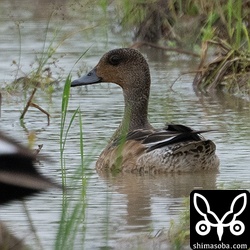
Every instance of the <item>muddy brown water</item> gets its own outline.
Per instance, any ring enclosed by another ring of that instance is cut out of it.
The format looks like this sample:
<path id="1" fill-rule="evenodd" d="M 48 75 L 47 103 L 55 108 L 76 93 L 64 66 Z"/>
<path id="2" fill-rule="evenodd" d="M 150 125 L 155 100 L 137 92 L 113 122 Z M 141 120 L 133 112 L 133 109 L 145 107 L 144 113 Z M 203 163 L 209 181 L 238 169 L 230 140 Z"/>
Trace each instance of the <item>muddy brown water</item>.
<path id="1" fill-rule="evenodd" d="M 215 131 L 205 135 L 217 144 L 217 152 L 221 162 L 219 174 L 187 174 L 156 176 L 120 175 L 116 176 L 98 175 L 95 171 L 94 166 L 98 155 L 118 125 L 123 112 L 123 96 L 119 87 L 106 83 L 92 86 L 72 89 L 68 110 L 69 118 L 78 107 L 81 109 L 84 141 L 84 153 L 87 164 L 86 173 L 87 183 L 86 216 L 82 224 L 86 229 L 84 236 L 80 231 L 77 237 L 75 249 L 98 249 L 105 246 L 116 247 L 120 242 L 127 243 L 128 239 L 144 234 L 154 236 L 160 230 L 169 228 L 170 220 L 177 219 L 183 208 L 183 199 L 195 188 L 214 189 L 220 187 L 232 188 L 240 187 L 249 189 L 250 134 L 249 130 L 250 118 L 249 103 L 239 98 L 217 93 L 205 96 L 194 93 L 192 86 L 192 75 L 184 75 L 176 81 L 172 91 L 170 86 L 182 72 L 195 69 L 197 62 L 192 58 L 181 55 L 166 56 L 163 52 L 144 48 L 142 51 L 147 58 L 151 68 L 152 82 L 149 110 L 149 117 L 154 127 L 161 127 L 167 122 L 184 124 L 197 129 L 210 129 Z M 72 75 L 75 79 L 80 67 L 85 72 L 96 64 L 102 54 L 111 49 L 130 45 L 131 37 L 126 37 L 110 32 L 111 28 L 100 25 L 96 28 L 80 32 L 65 41 L 58 49 L 50 66 L 54 77 L 61 75 L 62 79 L 51 95 L 40 90 L 36 94 L 35 101 L 51 114 L 51 123 L 48 127 L 45 115 L 31 107 L 22 126 L 18 118 L 30 93 L 21 89 L 10 94 L 3 90 L 0 123 L 0 129 L 11 135 L 26 144 L 28 131 L 36 131 L 36 143 L 44 145 L 42 152 L 52 158 L 53 163 L 42 162 L 39 166 L 41 172 L 61 182 L 61 177 L 59 144 L 61 102 L 64 80 L 72 69 Z M 24 1 L 27 5 L 17 6 L 15 1 L 3 1 L 0 22 L 0 86 L 4 87 L 16 78 L 17 68 L 13 61 L 20 63 L 18 78 L 35 68 L 35 57 L 40 55 L 47 34 L 46 47 L 53 38 L 56 28 L 60 27 L 56 41 L 61 42 L 66 33 L 92 26 L 90 19 L 83 23 L 84 18 L 79 15 L 75 18 L 73 9 L 67 13 L 67 18 L 55 17 L 47 30 L 47 17 L 37 15 L 35 7 L 28 9 L 29 1 Z M 50 190 L 49 192 L 30 198 L 26 202 L 33 222 L 44 249 L 53 249 L 61 215 L 62 193 L 58 190 Z M 34 248 L 36 244 L 21 203 L 15 202 L 0 208 L 0 218 L 13 232 Z M 65 151 L 67 173 L 70 177 L 80 165 L 79 142 L 79 124 L 75 121 L 70 130 Z M 73 68 L 76 61 L 84 50 L 90 49 L 78 64 Z M 72 192 L 72 200 L 78 200 L 78 193 Z M 81 188 L 81 181 L 76 180 L 76 188 Z M 17 21 L 20 25 L 21 39 L 18 33 Z"/>

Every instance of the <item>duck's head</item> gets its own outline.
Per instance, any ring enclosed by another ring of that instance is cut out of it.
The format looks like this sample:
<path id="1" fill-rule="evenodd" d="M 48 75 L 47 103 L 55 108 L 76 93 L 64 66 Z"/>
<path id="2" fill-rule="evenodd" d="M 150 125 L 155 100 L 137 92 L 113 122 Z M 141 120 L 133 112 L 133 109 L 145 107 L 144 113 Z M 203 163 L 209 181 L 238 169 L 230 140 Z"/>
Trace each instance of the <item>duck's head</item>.
<path id="1" fill-rule="evenodd" d="M 129 48 L 118 48 L 110 51 L 103 55 L 103 56 L 95 67 L 90 72 L 78 79 L 73 81 L 71 84 L 71 87 L 93 84 L 103 82 L 110 82 L 115 83 L 122 87 L 124 91 L 128 90 L 132 90 L 144 88 L 149 88 L 150 84 L 150 76 L 148 64 L 147 62 L 140 52 L 137 50 Z"/>

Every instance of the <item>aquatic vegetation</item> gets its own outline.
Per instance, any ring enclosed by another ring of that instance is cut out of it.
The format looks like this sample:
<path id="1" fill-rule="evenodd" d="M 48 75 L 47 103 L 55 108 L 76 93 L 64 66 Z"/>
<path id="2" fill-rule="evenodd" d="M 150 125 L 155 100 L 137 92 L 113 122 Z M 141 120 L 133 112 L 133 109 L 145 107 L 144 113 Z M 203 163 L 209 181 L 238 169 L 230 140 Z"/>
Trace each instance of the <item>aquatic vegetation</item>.
<path id="1" fill-rule="evenodd" d="M 200 60 L 197 73 L 194 79 L 194 86 L 203 92 L 208 92 L 215 89 L 222 89 L 230 93 L 250 96 L 249 69 L 250 44 L 249 33 L 249 3 L 245 0 L 236 1 L 232 0 L 228 1 L 198 1 L 192 0 L 188 1 L 176 0 L 169 1 L 157 0 L 148 0 L 146 1 L 118 1 L 110 3 L 106 1 L 102 1 L 102 10 L 107 11 L 107 5 L 112 5 L 117 11 L 115 18 L 125 31 L 133 31 L 136 43 L 132 47 L 137 48 L 141 46 L 150 46 L 170 52 L 175 52 L 195 56 L 197 55 L 190 52 L 194 50 L 200 52 Z M 211 59 L 209 51 L 220 54 L 215 59 Z"/>
<path id="2" fill-rule="evenodd" d="M 62 198 L 62 211 L 61 218 L 58 230 L 57 238 L 55 244 L 55 249 L 74 249 L 74 245 L 76 237 L 84 220 L 85 216 L 86 202 L 86 196 L 87 178 L 85 174 L 85 170 L 90 160 L 84 158 L 83 151 L 83 139 L 82 124 L 80 108 L 75 111 L 70 119 L 68 126 L 66 126 L 66 121 L 68 104 L 70 91 L 71 78 L 69 75 L 66 80 L 62 98 L 61 120 L 60 137 L 60 159 L 62 175 L 62 182 L 65 187 L 70 187 L 70 191 L 66 188 Z M 67 137 L 70 129 L 73 123 L 78 116 L 79 120 L 79 135 L 81 162 L 78 169 L 75 170 L 74 177 L 68 180 L 67 169 L 67 163 L 64 154 L 65 148 L 67 141 Z M 74 190 L 77 190 L 76 185 L 77 181 L 81 181 L 81 189 L 78 195 L 78 200 L 74 202 L 70 199 L 70 192 L 74 192 Z M 85 228 L 82 226 L 82 235 L 84 235 Z"/>
<path id="3" fill-rule="evenodd" d="M 7 84 L 3 89 L 9 93 L 12 93 L 16 91 L 23 91 L 27 95 L 29 95 L 27 102 L 20 116 L 20 120 L 23 120 L 30 106 L 39 110 L 47 116 L 48 124 L 49 126 L 50 122 L 50 114 L 45 110 L 38 104 L 34 102 L 35 96 L 37 91 L 40 90 L 46 94 L 50 95 L 59 87 L 59 83 L 64 77 L 64 69 L 59 66 L 59 61 L 62 56 L 57 54 L 58 49 L 64 44 L 66 40 L 88 29 L 92 29 L 92 26 L 88 26 L 83 28 L 74 29 L 68 32 L 64 32 L 60 26 L 58 27 L 53 23 L 53 19 L 56 12 L 56 10 L 52 10 L 48 19 L 46 22 L 46 26 L 44 32 L 43 38 L 42 47 L 40 51 L 36 51 L 35 55 L 34 62 L 30 63 L 31 68 L 29 72 L 23 72 L 21 63 L 22 51 L 22 34 L 19 22 L 15 22 L 18 31 L 19 41 L 19 53 L 18 60 L 13 60 L 12 63 L 16 68 L 15 78 L 12 82 Z M 52 67 L 57 69 L 57 72 L 53 72 Z M 31 94 L 26 90 L 31 90 Z"/>
<path id="4" fill-rule="evenodd" d="M 201 66 L 200 67 L 194 79 L 194 85 L 201 90 L 207 92 L 218 89 L 221 89 L 233 94 L 236 94 L 245 96 L 250 95 L 250 83 L 249 79 L 250 71 L 250 55 L 249 51 L 242 49 L 234 49 L 228 44 L 225 41 L 221 40 L 219 41 L 209 41 L 207 42 L 214 45 L 221 49 L 222 54 L 215 59 L 208 63 Z"/>
<path id="5" fill-rule="evenodd" d="M 171 220 L 170 223 L 170 227 L 167 233 L 169 242 L 170 242 L 173 248 L 174 249 L 179 250 L 177 249 L 182 249 L 183 246 L 189 244 L 188 239 L 189 241 L 190 229 L 189 231 L 190 219 L 189 205 L 190 201 L 189 197 L 188 197 L 183 200 L 183 202 L 184 208 L 179 217 L 177 221 L 175 220 Z"/>
<path id="6" fill-rule="evenodd" d="M 250 68 L 250 46 L 249 27 L 246 26 L 245 20 L 247 16 L 244 12 L 244 8 L 245 4 L 242 5 L 242 1 L 233 1 L 232 0 L 227 2 L 224 11 L 217 10 L 219 19 L 224 21 L 223 26 L 226 34 L 222 36 L 214 29 L 210 35 L 204 34 L 204 38 L 202 44 L 202 48 L 201 59 L 198 71 L 194 79 L 194 85 L 198 88 L 204 91 L 208 91 L 218 89 L 222 89 L 230 93 L 241 95 L 250 95 L 250 84 L 249 80 Z M 206 63 L 208 56 L 208 50 L 212 47 L 220 53 L 215 59 L 209 60 L 210 62 Z M 212 25 L 217 19 L 212 20 L 207 24 L 208 30 L 211 30 Z"/>
<path id="7" fill-rule="evenodd" d="M 52 77 L 52 73 L 49 65 L 54 64 L 56 59 L 52 57 L 61 43 L 54 45 L 55 41 L 58 35 L 58 30 L 55 30 L 54 34 L 50 42 L 47 41 L 48 37 L 48 31 L 50 27 L 51 18 L 53 17 L 53 11 L 47 23 L 44 41 L 42 51 L 36 56 L 35 61 L 30 72 L 28 73 L 22 72 L 21 67 L 22 45 L 22 36 L 20 26 L 18 22 L 16 24 L 18 30 L 19 38 L 19 58 L 17 62 L 13 61 L 13 65 L 16 65 L 16 73 L 14 81 L 6 86 L 5 89 L 6 91 L 11 92 L 16 90 L 22 88 L 22 90 L 26 90 L 33 87 L 33 90 L 20 117 L 21 120 L 23 120 L 26 113 L 31 106 L 36 108 L 47 115 L 48 125 L 50 121 L 50 116 L 48 112 L 47 112 L 37 104 L 33 102 L 34 97 L 37 90 L 39 88 L 49 93 L 52 93 L 54 88 L 54 84 L 58 84 L 58 79 Z M 20 77 L 20 73 L 25 76 Z"/>

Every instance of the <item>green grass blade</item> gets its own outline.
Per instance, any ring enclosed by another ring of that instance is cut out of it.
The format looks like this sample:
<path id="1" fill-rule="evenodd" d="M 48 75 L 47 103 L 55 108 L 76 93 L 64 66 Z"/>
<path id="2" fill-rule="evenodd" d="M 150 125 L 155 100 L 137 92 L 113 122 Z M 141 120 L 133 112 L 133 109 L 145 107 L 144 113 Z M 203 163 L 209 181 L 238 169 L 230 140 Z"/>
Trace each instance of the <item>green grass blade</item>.
<path id="1" fill-rule="evenodd" d="M 61 218 L 57 234 L 55 245 L 55 250 L 66 250 L 74 249 L 76 237 L 79 232 L 79 226 L 83 223 L 85 218 L 86 202 L 86 195 L 87 179 L 85 176 L 85 167 L 88 162 L 84 159 L 83 150 L 84 145 L 83 142 L 83 134 L 81 113 L 79 108 L 75 110 L 73 114 L 68 121 L 67 117 L 70 93 L 71 77 L 70 74 L 66 79 L 63 92 L 61 108 L 61 115 L 60 138 L 60 152 L 62 176 L 62 182 L 64 186 L 68 185 L 72 191 L 73 190 L 71 194 L 64 192 L 62 202 L 62 207 Z M 65 157 L 65 150 L 69 132 L 74 122 L 77 121 L 77 115 L 79 118 L 79 129 L 80 151 L 81 159 L 79 167 L 75 171 L 71 178 L 67 178 L 67 171 L 66 167 L 67 163 Z M 72 197 L 77 197 L 77 201 L 69 199 Z M 82 236 L 85 238 L 84 234 L 85 230 L 84 229 Z M 83 187 L 79 191 L 79 186 Z M 81 184 L 78 184 L 80 180 Z"/>

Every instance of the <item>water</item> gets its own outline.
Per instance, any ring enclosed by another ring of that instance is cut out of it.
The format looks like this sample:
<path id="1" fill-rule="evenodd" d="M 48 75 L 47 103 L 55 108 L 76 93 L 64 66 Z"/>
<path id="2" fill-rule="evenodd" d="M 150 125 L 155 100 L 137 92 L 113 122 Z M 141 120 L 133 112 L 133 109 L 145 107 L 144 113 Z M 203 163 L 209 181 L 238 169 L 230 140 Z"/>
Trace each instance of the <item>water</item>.
<path id="1" fill-rule="evenodd" d="M 207 96 L 196 94 L 192 88 L 192 75 L 184 75 L 177 80 L 171 91 L 170 86 L 181 73 L 194 70 L 197 64 L 196 60 L 179 55 L 166 56 L 163 52 L 150 49 L 142 49 L 150 64 L 152 82 L 149 111 L 149 117 L 155 127 L 161 127 L 167 122 L 184 124 L 197 129 L 211 129 L 216 131 L 207 134 L 206 137 L 214 141 L 221 161 L 219 174 L 193 174 L 154 176 L 120 175 L 116 176 L 98 175 L 94 168 L 96 159 L 121 120 L 123 108 L 123 99 L 121 89 L 111 84 L 104 84 L 72 89 L 68 112 L 69 118 L 79 106 L 81 110 L 84 136 L 84 152 L 87 163 L 87 204 L 85 220 L 82 224 L 86 227 L 84 249 L 96 249 L 106 246 L 123 249 L 127 249 L 130 242 L 136 246 L 138 238 L 144 234 L 153 236 L 163 229 L 169 229 L 170 219 L 177 219 L 179 214 L 183 209 L 183 199 L 195 188 L 213 189 L 223 186 L 230 188 L 237 186 L 249 189 L 249 164 L 250 142 L 249 124 L 250 120 L 249 103 L 239 98 L 220 94 Z M 51 42 L 58 28 L 58 34 L 54 46 L 64 40 L 65 35 L 76 32 L 62 44 L 49 62 L 54 77 L 60 76 L 62 80 L 52 94 L 45 93 L 40 89 L 36 94 L 35 102 L 51 114 L 51 121 L 48 127 L 46 116 L 34 108 L 30 108 L 24 120 L 24 126 L 20 125 L 19 117 L 30 93 L 20 90 L 10 94 L 2 90 L 1 124 L 0 129 L 26 144 L 28 131 L 36 131 L 36 143 L 44 145 L 42 152 L 52 158 L 53 162 L 41 162 L 40 171 L 61 183 L 59 144 L 61 102 L 64 80 L 83 51 L 90 49 L 83 58 L 72 70 L 72 77 L 76 79 L 79 68 L 85 72 L 96 64 L 103 53 L 112 48 L 130 45 L 131 37 L 110 33 L 110 27 L 93 18 L 94 8 L 80 8 L 78 4 L 72 5 L 68 8 L 66 14 L 62 8 L 52 19 L 47 29 L 48 17 L 44 8 L 50 4 L 41 6 L 38 2 L 30 7 L 29 0 L 17 5 L 14 1 L 2 1 L 0 25 L 1 36 L 0 43 L 0 80 L 2 88 L 15 79 L 17 68 L 13 61 L 19 62 L 20 44 L 21 50 L 19 78 L 36 68 L 35 56 L 39 56 L 43 48 L 45 38 L 47 33 L 46 47 Z M 38 235 L 45 249 L 53 249 L 61 213 L 62 194 L 60 190 L 50 190 L 50 191 L 27 200 L 27 206 Z M 0 208 L 0 219 L 6 223 L 9 229 L 35 249 L 36 244 L 20 202 L 15 202 Z M 65 151 L 67 172 L 70 177 L 80 165 L 79 142 L 79 124 L 75 121 L 70 131 Z M 82 249 L 83 232 L 79 232 L 75 249 Z M 71 197 L 73 201 L 78 199 L 78 192 L 72 192 Z M 81 181 L 76 181 L 76 189 L 81 189 Z M 21 40 L 17 32 L 20 24 Z M 163 242 L 159 249 L 166 249 Z M 85 29 L 98 24 L 97 28 Z M 153 246 L 147 242 L 149 249 Z"/>

